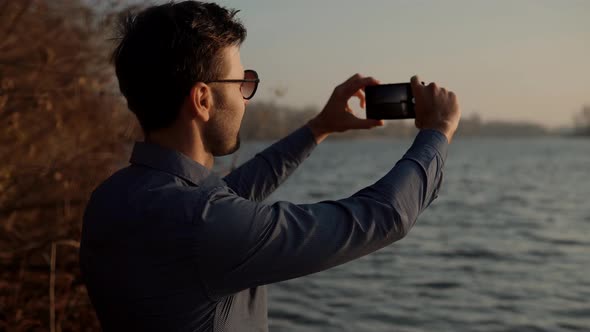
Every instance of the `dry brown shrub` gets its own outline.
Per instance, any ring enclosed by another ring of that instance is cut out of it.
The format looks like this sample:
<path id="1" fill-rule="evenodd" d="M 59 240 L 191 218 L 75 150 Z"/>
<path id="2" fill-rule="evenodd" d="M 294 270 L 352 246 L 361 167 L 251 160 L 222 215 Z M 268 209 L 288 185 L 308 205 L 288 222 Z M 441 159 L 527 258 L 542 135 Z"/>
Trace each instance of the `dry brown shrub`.
<path id="1" fill-rule="evenodd" d="M 0 136 L 0 264 L 0 330 L 48 330 L 51 326 L 51 311 L 55 311 L 54 324 L 56 330 L 98 330 L 98 324 L 80 279 L 76 243 L 79 239 L 83 209 L 92 189 L 116 168 L 126 162 L 128 146 L 137 135 L 137 128 L 119 93 L 108 58 L 113 45 L 110 39 L 117 3 L 105 5 L 105 1 L 69 0 L 0 0 Z M 51 258 L 57 263 L 54 278 L 54 296 L 50 300 Z M 56 245 L 52 258 L 52 244 Z"/>

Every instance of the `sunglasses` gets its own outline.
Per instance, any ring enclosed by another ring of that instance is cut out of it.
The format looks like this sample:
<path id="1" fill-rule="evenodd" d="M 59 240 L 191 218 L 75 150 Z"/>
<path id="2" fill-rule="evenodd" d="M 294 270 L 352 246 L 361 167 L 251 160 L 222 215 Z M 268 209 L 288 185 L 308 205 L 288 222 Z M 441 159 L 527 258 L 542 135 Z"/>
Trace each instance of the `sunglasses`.
<path id="1" fill-rule="evenodd" d="M 244 79 L 234 79 L 214 80 L 203 82 L 207 84 L 210 83 L 241 83 L 240 90 L 244 99 L 248 100 L 252 98 L 256 92 L 260 80 L 256 71 L 252 70 L 244 70 Z"/>

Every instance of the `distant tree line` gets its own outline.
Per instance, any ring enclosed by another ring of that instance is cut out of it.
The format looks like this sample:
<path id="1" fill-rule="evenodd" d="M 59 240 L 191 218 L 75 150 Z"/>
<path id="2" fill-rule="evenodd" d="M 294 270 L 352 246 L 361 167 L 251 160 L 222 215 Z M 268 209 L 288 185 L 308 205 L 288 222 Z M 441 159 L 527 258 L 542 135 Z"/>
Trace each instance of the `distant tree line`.
<path id="1" fill-rule="evenodd" d="M 584 105 L 581 110 L 574 118 L 574 135 L 583 136 L 590 136 L 590 105 Z"/>
<path id="2" fill-rule="evenodd" d="M 265 140 L 276 139 L 284 136 L 303 125 L 321 111 L 313 107 L 297 108 L 264 101 L 251 103 L 247 108 L 242 125 L 241 134 L 243 138 L 254 140 Z M 546 128 L 540 125 L 531 123 L 519 123 L 495 121 L 484 122 L 479 115 L 475 114 L 462 119 L 457 133 L 458 136 L 497 136 L 506 137 L 541 136 L 550 134 Z M 413 120 L 387 120 L 385 126 L 368 130 L 362 130 L 350 131 L 333 135 L 334 138 L 367 138 L 390 137 L 413 137 L 417 132 Z"/>

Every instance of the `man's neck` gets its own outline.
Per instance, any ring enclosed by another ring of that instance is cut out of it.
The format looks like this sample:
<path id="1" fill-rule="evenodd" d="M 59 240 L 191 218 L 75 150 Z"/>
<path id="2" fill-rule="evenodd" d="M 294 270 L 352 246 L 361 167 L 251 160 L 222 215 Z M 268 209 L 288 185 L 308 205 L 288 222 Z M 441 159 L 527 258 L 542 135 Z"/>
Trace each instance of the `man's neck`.
<path id="1" fill-rule="evenodd" d="M 200 136 L 198 133 L 192 132 L 188 132 L 174 128 L 167 128 L 152 132 L 146 135 L 145 140 L 146 142 L 156 144 L 163 147 L 177 151 L 187 156 L 193 160 L 209 169 L 212 169 L 214 162 L 214 158 L 212 154 L 204 148 L 204 145 Z"/>

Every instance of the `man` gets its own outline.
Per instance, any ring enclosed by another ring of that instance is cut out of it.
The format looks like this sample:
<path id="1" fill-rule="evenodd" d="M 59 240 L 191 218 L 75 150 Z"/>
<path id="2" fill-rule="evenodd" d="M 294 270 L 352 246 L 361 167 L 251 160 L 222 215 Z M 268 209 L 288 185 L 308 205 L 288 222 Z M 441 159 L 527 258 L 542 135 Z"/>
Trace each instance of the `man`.
<path id="1" fill-rule="evenodd" d="M 447 147 L 457 127 L 460 113 L 455 94 L 435 85 L 421 86 L 417 77 L 412 77 L 412 87 L 416 98 L 417 126 L 420 131 L 408 152 L 383 178 L 346 199 L 298 205 L 287 202 L 262 203 L 296 168 L 329 133 L 382 125 L 381 121 L 355 118 L 346 104 L 353 95 L 364 101 L 363 87 L 379 83 L 373 78 L 355 75 L 337 87 L 320 114 L 294 133 L 279 141 L 222 179 L 211 173 L 214 157 L 234 152 L 239 146 L 239 128 L 248 100 L 254 96 L 259 81 L 256 72 L 243 69 L 238 48 L 246 37 L 246 30 L 234 17 L 235 13 L 213 4 L 186 1 L 152 7 L 126 20 L 122 38 L 113 56 L 121 91 L 145 132 L 145 142 L 137 142 L 131 155 L 131 165 L 117 172 L 98 187 L 91 197 L 85 213 L 80 254 L 82 272 L 93 304 L 105 331 L 264 331 L 268 329 L 265 285 L 325 270 L 375 251 L 405 236 L 421 212 L 436 198 L 441 182 Z"/>

